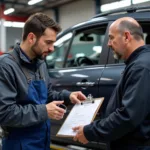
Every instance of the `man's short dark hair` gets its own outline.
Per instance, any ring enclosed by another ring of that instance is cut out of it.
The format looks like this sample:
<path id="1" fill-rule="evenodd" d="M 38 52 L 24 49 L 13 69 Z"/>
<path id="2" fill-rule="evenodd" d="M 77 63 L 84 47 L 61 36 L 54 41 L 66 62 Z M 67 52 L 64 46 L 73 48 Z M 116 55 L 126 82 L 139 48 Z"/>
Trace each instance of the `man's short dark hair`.
<path id="1" fill-rule="evenodd" d="M 137 41 L 142 40 L 140 39 L 144 39 L 142 27 L 141 28 L 140 24 L 137 24 L 127 20 L 124 20 L 120 22 L 119 26 L 119 30 L 122 32 L 126 30 L 126 29 L 130 31 L 130 32 Z"/>
<path id="2" fill-rule="evenodd" d="M 46 29 L 46 28 L 50 28 L 54 29 L 57 33 L 61 31 L 61 29 L 59 25 L 51 18 L 45 14 L 41 13 L 38 13 L 31 15 L 27 20 L 25 23 L 23 31 L 23 41 L 25 41 L 27 37 L 27 35 L 31 32 L 35 34 L 37 38 L 41 37 Z"/>

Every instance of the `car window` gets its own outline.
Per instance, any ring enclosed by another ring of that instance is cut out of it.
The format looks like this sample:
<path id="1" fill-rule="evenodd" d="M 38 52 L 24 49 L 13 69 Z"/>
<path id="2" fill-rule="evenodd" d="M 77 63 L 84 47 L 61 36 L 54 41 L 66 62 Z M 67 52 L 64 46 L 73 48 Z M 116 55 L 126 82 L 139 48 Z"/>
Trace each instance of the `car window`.
<path id="1" fill-rule="evenodd" d="M 48 68 L 62 68 L 63 66 L 64 59 L 67 51 L 68 50 L 68 46 L 70 42 L 70 40 L 72 37 L 73 33 L 71 32 L 70 32 L 66 34 L 57 40 L 54 44 L 55 51 L 46 57 L 46 61 Z"/>
<path id="2" fill-rule="evenodd" d="M 80 32 L 76 34 L 73 40 L 72 45 L 70 49 L 69 54 L 67 58 L 66 65 L 64 66 L 68 67 L 72 67 L 83 66 L 97 65 L 99 62 L 100 56 L 102 52 L 102 47 L 105 35 L 106 29 L 106 27 L 105 27 L 90 29 Z"/>

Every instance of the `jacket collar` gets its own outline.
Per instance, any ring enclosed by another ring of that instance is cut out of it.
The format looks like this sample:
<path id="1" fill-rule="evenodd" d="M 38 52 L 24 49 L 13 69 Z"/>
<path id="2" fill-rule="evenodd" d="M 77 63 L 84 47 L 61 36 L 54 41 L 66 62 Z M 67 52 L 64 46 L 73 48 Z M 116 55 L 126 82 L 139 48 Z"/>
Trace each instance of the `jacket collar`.
<path id="1" fill-rule="evenodd" d="M 134 59 L 140 55 L 138 54 L 148 51 L 150 51 L 150 46 L 146 45 L 145 45 L 143 46 L 142 46 L 138 48 L 133 52 L 132 53 L 125 62 L 126 65 L 130 64 L 133 60 L 136 60 Z"/>
<path id="2" fill-rule="evenodd" d="M 20 43 L 17 43 L 14 48 L 14 49 L 17 53 L 17 56 L 18 54 L 20 59 L 23 63 L 28 64 L 31 66 L 33 65 L 33 66 L 37 65 L 35 66 L 40 66 L 43 62 L 44 64 L 44 60 L 37 59 L 31 60 L 24 52 L 21 48 L 20 45 Z"/>

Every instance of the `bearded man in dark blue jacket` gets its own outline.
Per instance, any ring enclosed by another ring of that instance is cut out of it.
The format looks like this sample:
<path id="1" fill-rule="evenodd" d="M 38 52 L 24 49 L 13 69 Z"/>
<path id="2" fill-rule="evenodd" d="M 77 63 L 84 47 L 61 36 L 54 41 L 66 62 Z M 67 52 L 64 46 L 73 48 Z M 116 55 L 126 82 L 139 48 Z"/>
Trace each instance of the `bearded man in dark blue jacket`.
<path id="1" fill-rule="evenodd" d="M 130 17 L 124 17 L 117 20 L 113 22 L 109 28 L 109 37 L 108 46 L 112 49 L 114 53 L 114 57 L 118 59 L 124 59 L 126 66 L 121 78 L 114 91 L 111 97 L 107 106 L 106 111 L 105 118 L 100 120 L 95 121 L 89 125 L 83 126 L 74 127 L 73 130 L 77 131 L 77 135 L 73 138 L 84 144 L 88 143 L 88 141 L 105 141 L 110 143 L 111 150 L 150 150 L 150 96 L 150 92 L 149 88 L 150 84 L 150 47 L 145 45 L 144 41 L 143 32 L 141 27 L 137 21 Z"/>
<path id="2" fill-rule="evenodd" d="M 44 59 L 50 53 L 54 51 L 54 43 L 56 40 L 56 36 L 60 29 L 59 25 L 46 15 L 42 13 L 38 13 L 29 17 L 25 24 L 23 31 L 23 39 L 20 45 L 16 44 L 15 48 L 10 52 L 1 56 L 0 59 L 0 124 L 4 130 L 5 134 L 2 143 L 2 150 L 50 150 L 50 119 L 60 120 L 64 117 L 65 110 L 58 106 L 63 103 L 80 103 L 80 100 L 86 99 L 85 95 L 80 92 L 70 92 L 66 90 L 59 92 L 53 91 L 52 87 Z"/>

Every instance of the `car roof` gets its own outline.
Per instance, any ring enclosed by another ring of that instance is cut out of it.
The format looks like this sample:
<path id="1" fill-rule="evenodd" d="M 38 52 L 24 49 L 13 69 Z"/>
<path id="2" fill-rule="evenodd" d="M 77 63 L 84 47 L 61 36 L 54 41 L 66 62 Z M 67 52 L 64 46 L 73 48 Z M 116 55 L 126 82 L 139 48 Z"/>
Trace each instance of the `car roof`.
<path id="1" fill-rule="evenodd" d="M 126 17 L 126 16 L 135 18 L 138 21 L 147 21 L 149 19 L 150 21 L 150 16 L 149 14 L 150 10 L 150 6 L 145 6 L 147 7 L 133 7 L 118 9 L 113 11 L 109 11 L 104 13 L 101 13 L 88 20 L 84 22 L 82 22 L 71 27 L 62 32 L 57 36 L 60 37 L 67 33 L 72 31 L 81 29 L 89 26 L 98 24 L 103 23 L 107 23 L 115 20 L 122 17 Z"/>

